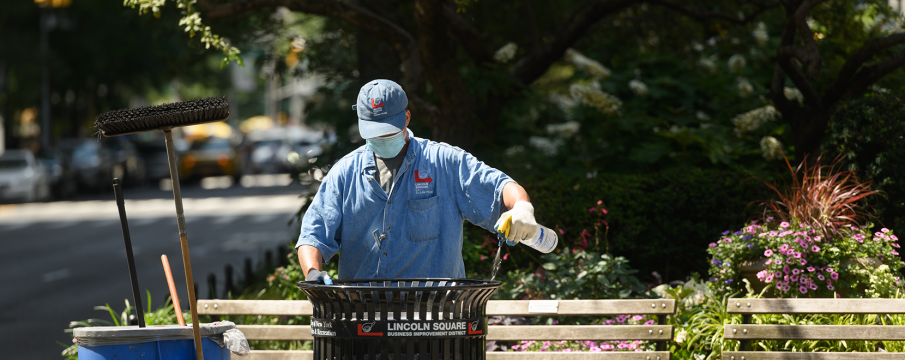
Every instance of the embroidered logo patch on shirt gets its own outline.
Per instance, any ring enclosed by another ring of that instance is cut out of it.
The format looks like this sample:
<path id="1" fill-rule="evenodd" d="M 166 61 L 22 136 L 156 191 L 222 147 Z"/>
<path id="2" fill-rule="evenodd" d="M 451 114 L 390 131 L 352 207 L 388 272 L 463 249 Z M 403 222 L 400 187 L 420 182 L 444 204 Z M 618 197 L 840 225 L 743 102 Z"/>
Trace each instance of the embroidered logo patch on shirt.
<path id="1" fill-rule="evenodd" d="M 430 189 L 433 179 L 430 177 L 429 170 L 424 170 L 420 171 L 418 170 L 414 170 L 415 178 L 415 189 L 416 194 L 432 194 L 433 190 Z"/>

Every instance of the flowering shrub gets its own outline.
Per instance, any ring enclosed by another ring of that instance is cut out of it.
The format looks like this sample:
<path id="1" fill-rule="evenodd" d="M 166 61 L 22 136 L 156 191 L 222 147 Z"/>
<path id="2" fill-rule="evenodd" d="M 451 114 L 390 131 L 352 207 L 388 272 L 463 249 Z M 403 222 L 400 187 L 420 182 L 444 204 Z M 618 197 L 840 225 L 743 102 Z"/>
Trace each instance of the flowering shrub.
<path id="1" fill-rule="evenodd" d="M 596 352 L 619 351 L 651 351 L 655 350 L 655 344 L 648 342 L 637 340 L 630 340 L 626 341 L 604 341 L 600 342 L 590 341 L 521 341 L 517 344 L 511 347 L 509 351 L 526 352 Z M 657 321 L 646 315 L 628 315 L 619 315 L 613 318 L 595 320 L 590 324 L 597 325 L 655 325 Z"/>
<path id="2" fill-rule="evenodd" d="M 711 256 L 710 276 L 713 287 L 723 293 L 733 292 L 741 289 L 738 265 L 743 260 L 765 259 L 766 269 L 757 274 L 758 280 L 773 286 L 776 295 L 783 297 L 833 297 L 839 291 L 849 296 L 886 297 L 902 286 L 902 282 L 897 273 L 905 264 L 899 258 L 897 236 L 885 228 L 873 233 L 867 227 L 843 226 L 835 233 L 834 240 L 826 239 L 818 230 L 801 223 L 791 223 L 768 218 L 762 226 L 755 221 L 748 224 L 741 230 L 733 233 L 726 231 L 718 242 L 711 243 L 708 252 Z M 876 258 L 885 264 L 875 268 L 862 268 L 850 259 Z"/>

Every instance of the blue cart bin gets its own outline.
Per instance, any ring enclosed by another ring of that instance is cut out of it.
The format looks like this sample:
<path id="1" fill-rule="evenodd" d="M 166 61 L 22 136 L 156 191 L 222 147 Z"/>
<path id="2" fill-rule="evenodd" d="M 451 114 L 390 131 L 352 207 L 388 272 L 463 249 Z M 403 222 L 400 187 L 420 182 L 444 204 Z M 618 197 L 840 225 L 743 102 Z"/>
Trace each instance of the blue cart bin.
<path id="1" fill-rule="evenodd" d="M 89 327 L 77 328 L 73 330 L 74 335 L 78 342 L 78 360 L 197 360 L 191 326 L 165 325 L 142 327 L 133 326 L 113 327 Z M 201 324 L 202 348 L 205 360 L 229 360 L 231 356 L 230 350 L 223 345 L 223 335 L 226 331 L 237 328 L 230 322 L 217 322 L 219 323 Z"/>

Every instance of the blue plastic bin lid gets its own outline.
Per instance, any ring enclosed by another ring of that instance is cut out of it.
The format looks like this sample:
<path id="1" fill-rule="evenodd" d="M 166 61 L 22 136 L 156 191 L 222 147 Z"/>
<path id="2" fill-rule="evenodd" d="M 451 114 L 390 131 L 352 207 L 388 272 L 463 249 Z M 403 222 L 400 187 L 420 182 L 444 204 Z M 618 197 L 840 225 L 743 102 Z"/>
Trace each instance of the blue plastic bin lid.
<path id="1" fill-rule="evenodd" d="M 155 325 L 142 328 L 135 326 L 82 327 L 73 329 L 74 336 L 80 345 L 89 347 L 140 343 L 147 342 L 167 340 L 193 339 L 193 331 L 190 323 L 186 326 L 172 325 Z M 237 328 L 234 323 L 226 321 L 212 323 L 200 324 L 200 332 L 202 337 L 221 337 L 226 331 Z"/>

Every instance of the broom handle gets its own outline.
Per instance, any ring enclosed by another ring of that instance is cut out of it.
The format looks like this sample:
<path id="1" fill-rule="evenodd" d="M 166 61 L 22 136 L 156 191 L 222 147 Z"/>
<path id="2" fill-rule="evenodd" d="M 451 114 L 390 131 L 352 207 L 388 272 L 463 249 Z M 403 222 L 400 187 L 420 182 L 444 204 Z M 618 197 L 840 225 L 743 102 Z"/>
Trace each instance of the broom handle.
<path id="1" fill-rule="evenodd" d="M 161 258 L 166 278 L 174 307 L 174 310 L 176 315 L 177 321 L 180 326 L 185 326 L 184 318 L 175 285 L 173 279 L 170 266 L 167 257 L 164 253 Z"/>
<path id="2" fill-rule="evenodd" d="M 165 135 L 167 152 L 177 216 L 177 220 L 185 272 L 189 299 L 189 304 L 192 320 L 192 326 L 197 360 L 203 360 L 203 356 L 198 315 L 197 310 L 197 306 L 190 260 L 185 223 L 184 213 L 174 146 L 171 129 L 163 130 Z"/>
<path id="3" fill-rule="evenodd" d="M 124 203 L 124 199 L 120 183 L 118 178 L 114 178 L 113 181 L 114 194 L 119 213 L 123 235 L 128 267 L 132 288 L 134 305 L 135 303 L 138 324 L 140 328 L 146 327 L 144 316 L 139 284 L 137 278 L 136 269 L 130 235 Z"/>

